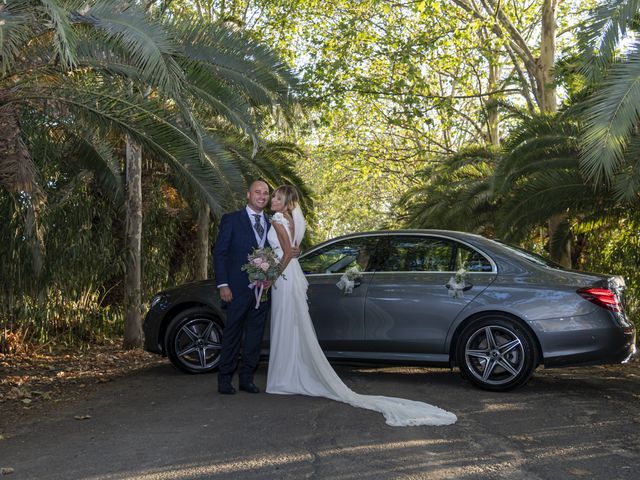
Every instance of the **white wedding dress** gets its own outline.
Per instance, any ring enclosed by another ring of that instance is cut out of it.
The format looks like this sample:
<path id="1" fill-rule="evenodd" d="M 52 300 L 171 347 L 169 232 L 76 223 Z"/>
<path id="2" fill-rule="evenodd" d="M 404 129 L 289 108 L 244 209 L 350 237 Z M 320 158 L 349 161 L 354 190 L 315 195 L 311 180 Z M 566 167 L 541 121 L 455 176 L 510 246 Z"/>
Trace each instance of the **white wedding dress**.
<path id="1" fill-rule="evenodd" d="M 266 392 L 273 394 L 297 394 L 324 397 L 349 404 L 353 406 L 381 412 L 385 416 L 387 424 L 394 426 L 435 425 L 447 425 L 455 423 L 457 419 L 456 415 L 434 406 L 422 402 L 390 397 L 358 394 L 350 390 L 340 379 L 327 360 L 318 343 L 309 313 L 307 302 L 307 291 L 308 283 L 299 264 L 295 257 L 289 263 L 281 277 L 275 283 L 271 290 L 271 342 Z M 300 209 L 293 210 L 294 236 L 292 244 L 299 245 L 307 225 Z M 283 255 L 283 250 L 278 240 L 275 228 L 270 228 L 268 234 L 268 241 L 280 259 Z M 281 213 L 276 213 L 271 221 L 283 224 L 291 237 L 291 233 L 288 222 Z"/>

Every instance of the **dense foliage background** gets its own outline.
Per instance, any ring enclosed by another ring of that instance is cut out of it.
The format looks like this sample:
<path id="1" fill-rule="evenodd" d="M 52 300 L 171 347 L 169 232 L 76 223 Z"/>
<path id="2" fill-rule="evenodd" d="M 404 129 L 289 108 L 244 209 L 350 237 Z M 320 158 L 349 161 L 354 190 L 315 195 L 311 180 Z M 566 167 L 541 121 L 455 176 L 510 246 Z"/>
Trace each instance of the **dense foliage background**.
<path id="1" fill-rule="evenodd" d="M 382 228 L 450 228 L 477 232 L 523 245 L 570 267 L 623 275 L 628 283 L 628 313 L 637 320 L 640 300 L 638 193 L 640 189 L 638 124 L 640 61 L 636 31 L 640 4 L 633 0 L 438 1 L 334 0 L 182 0 L 140 3 L 121 0 L 10 0 L 0 5 L 0 258 L 0 351 L 24 341 L 93 342 L 122 333 L 130 311 L 141 313 L 156 290 L 211 275 L 209 249 L 220 214 L 241 205 L 248 180 L 262 176 L 272 185 L 292 182 L 302 187 L 308 216 L 314 219 L 310 243 L 351 231 Z M 137 150 L 140 164 L 140 206 L 132 209 L 130 178 Z M 130 296 L 136 254 L 140 265 L 139 296 Z M 139 252 L 130 246 L 135 219 L 142 221 Z"/>

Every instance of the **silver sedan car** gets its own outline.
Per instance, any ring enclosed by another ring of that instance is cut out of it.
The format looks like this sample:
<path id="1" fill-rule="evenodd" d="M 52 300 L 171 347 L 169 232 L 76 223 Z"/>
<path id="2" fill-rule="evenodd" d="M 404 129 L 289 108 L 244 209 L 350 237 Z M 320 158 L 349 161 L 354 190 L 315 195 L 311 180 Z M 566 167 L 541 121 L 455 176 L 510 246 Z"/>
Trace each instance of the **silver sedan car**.
<path id="1" fill-rule="evenodd" d="M 318 339 L 328 359 L 392 364 L 458 367 L 463 376 L 480 388 L 497 391 L 509 390 L 524 385 L 539 365 L 555 367 L 626 362 L 636 353 L 636 330 L 624 311 L 624 281 L 621 277 L 566 270 L 531 253 L 481 236 L 460 232 L 433 230 L 403 230 L 358 233 L 332 239 L 304 252 L 299 261 L 309 280 L 308 302 Z M 154 297 L 144 323 L 146 349 L 169 357 L 178 368 L 191 373 L 207 372 L 217 368 L 224 318 L 213 281 L 203 281 L 162 292 Z M 268 334 L 265 338 L 265 354 L 268 350 Z"/>

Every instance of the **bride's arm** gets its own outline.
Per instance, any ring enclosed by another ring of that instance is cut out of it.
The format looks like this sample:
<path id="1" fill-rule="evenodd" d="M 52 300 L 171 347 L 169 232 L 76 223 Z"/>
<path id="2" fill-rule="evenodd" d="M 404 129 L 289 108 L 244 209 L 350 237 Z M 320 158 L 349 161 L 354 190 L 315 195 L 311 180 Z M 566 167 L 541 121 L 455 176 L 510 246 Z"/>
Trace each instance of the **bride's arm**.
<path id="1" fill-rule="evenodd" d="M 283 256 L 280 262 L 284 271 L 290 261 L 295 255 L 294 249 L 290 242 L 285 226 L 281 223 L 273 222 L 271 227 L 275 228 L 278 239 L 281 246 L 283 250 Z"/>

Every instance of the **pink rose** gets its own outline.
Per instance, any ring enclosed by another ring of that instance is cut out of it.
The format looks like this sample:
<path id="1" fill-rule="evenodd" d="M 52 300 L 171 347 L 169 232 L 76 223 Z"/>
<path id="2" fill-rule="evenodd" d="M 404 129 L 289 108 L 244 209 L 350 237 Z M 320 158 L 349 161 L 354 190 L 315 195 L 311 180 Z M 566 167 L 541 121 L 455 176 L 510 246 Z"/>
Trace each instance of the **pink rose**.
<path id="1" fill-rule="evenodd" d="M 259 268 L 266 272 L 269 268 L 269 264 L 266 262 L 259 264 Z"/>

